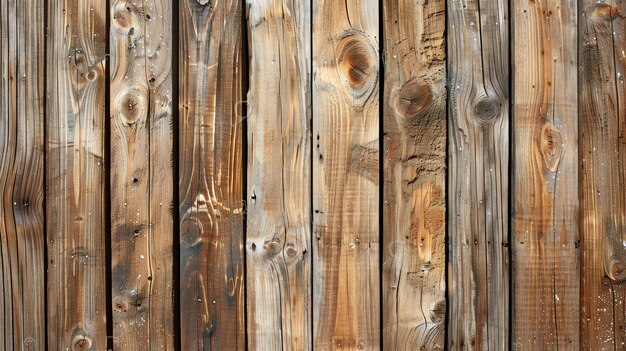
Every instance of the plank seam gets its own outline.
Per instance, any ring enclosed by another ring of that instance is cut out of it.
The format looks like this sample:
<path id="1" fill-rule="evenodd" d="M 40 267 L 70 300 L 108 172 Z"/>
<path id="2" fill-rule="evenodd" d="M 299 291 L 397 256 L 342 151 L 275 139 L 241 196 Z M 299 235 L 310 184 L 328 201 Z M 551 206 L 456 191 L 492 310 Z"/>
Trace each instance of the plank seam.
<path id="1" fill-rule="evenodd" d="M 180 32 L 180 7 L 178 1 L 173 1 L 172 6 L 171 20 L 172 26 L 172 53 L 171 58 L 173 105 L 172 112 L 172 135 L 173 139 L 172 152 L 172 164 L 173 180 L 172 184 L 173 190 L 172 195 L 173 201 L 179 201 L 176 206 L 172 205 L 173 227 L 173 235 L 172 290 L 174 318 L 173 324 L 174 328 L 174 350 L 182 350 L 181 327 L 180 293 L 181 285 L 180 273 L 182 266 L 180 258 L 181 257 L 180 232 L 180 190 L 178 185 L 180 177 L 179 159 L 180 141 L 180 77 L 179 73 L 180 57 L 180 44 L 179 40 Z"/>
<path id="2" fill-rule="evenodd" d="M 249 86 L 249 47 L 247 14 L 248 12 L 246 0 L 240 0 L 242 5 L 241 18 L 242 27 L 241 48 L 242 52 L 241 59 L 241 97 L 242 101 L 241 106 L 241 133 L 242 153 L 241 158 L 242 174 L 241 178 L 242 188 L 241 195 L 242 199 L 242 236 L 241 241 L 244 246 L 247 243 L 247 227 L 248 215 L 247 211 L 248 181 L 248 113 L 247 95 Z M 243 261 L 243 271 L 242 275 L 243 285 L 243 297 L 244 311 L 243 315 L 244 333 L 244 342 L 243 349 L 248 351 L 248 282 L 247 271 L 248 263 L 247 252 L 245 246 L 242 251 Z"/>
<path id="3" fill-rule="evenodd" d="M 384 0 L 378 0 L 378 26 L 379 40 L 378 45 L 379 67 L 378 84 L 379 88 L 378 97 L 378 120 L 379 126 L 378 151 L 379 155 L 378 160 L 379 181 L 378 198 L 379 203 L 378 206 L 378 230 L 379 250 L 378 254 L 379 266 L 378 272 L 379 276 L 379 334 L 380 350 L 383 351 L 384 347 L 384 337 L 383 333 L 384 321 L 384 313 L 385 307 L 383 283 L 384 283 L 383 274 L 384 261 L 383 256 L 385 245 L 383 229 L 384 225 L 384 218 L 383 214 L 384 210 L 384 157 L 382 156 L 384 151 L 384 139 L 385 85 L 385 62 L 384 47 L 385 43 L 384 20 L 385 9 Z"/>
<path id="4" fill-rule="evenodd" d="M 315 266 L 314 261 L 315 258 L 313 245 L 314 241 L 314 226 L 313 222 L 314 216 L 314 195 L 313 182 L 314 156 L 313 121 L 313 108 L 314 104 L 313 84 L 313 25 L 314 21 L 313 4 L 313 0 L 309 0 L 309 7 L 310 12 L 309 19 L 309 28 L 311 32 L 309 40 L 310 57 L 309 62 L 309 89 L 310 99 L 308 109 L 309 117 L 308 126 L 309 130 L 308 135 L 310 139 L 310 162 L 309 166 L 310 172 L 309 184 L 310 204 L 310 218 L 309 223 L 310 229 L 309 233 L 310 253 L 310 290 L 311 297 L 310 302 L 310 314 L 309 318 L 310 326 L 310 351 L 314 350 L 314 342 L 315 338 L 314 329 L 315 324 L 314 321 L 314 298 L 315 294 L 314 273 Z"/>
<path id="5" fill-rule="evenodd" d="M 509 35 L 508 45 L 509 61 L 507 66 L 509 70 L 508 73 L 509 77 L 508 82 L 508 102 L 507 106 L 508 110 L 509 126 L 508 134 L 509 146 L 509 151 L 508 155 L 509 159 L 508 170 L 508 187 L 507 198 L 508 204 L 507 241 L 509 246 L 508 255 L 509 262 L 508 279 L 510 283 L 508 294 L 509 303 L 508 324 L 509 331 L 508 338 L 509 350 L 514 350 L 514 339 L 513 326 L 514 320 L 513 316 L 514 306 L 513 294 L 514 290 L 513 267 L 513 247 L 512 243 L 513 217 L 514 206 L 512 206 L 514 193 L 513 192 L 515 183 L 513 178 L 514 150 L 515 143 L 513 142 L 514 134 L 513 101 L 513 89 L 514 85 L 513 74 L 513 47 L 511 35 L 514 23 L 513 22 L 514 11 L 512 11 L 513 0 L 507 1 L 509 19 L 507 28 Z"/>
<path id="6" fill-rule="evenodd" d="M 43 244 L 44 268 L 46 268 L 48 261 L 48 247 L 47 224 L 47 175 L 48 133 L 47 129 L 48 115 L 48 107 L 47 100 L 49 99 L 44 98 L 42 103 L 43 125 L 43 169 L 44 173 L 43 178 L 43 189 L 42 193 L 43 199 Z M 47 96 L 48 78 L 47 80 L 48 56 L 48 47 L 47 43 L 49 23 L 48 18 L 48 1 L 45 0 L 43 6 L 44 37 L 43 44 L 43 52 L 44 56 L 43 63 L 43 93 Z M 46 351 L 49 349 L 48 328 L 48 295 L 46 292 L 44 300 L 44 347 Z M 44 270 L 44 291 L 48 292 L 48 269 Z"/>
<path id="7" fill-rule="evenodd" d="M 110 263 L 112 260 L 112 232 L 111 177 L 111 109 L 110 103 L 111 99 L 110 43 L 111 33 L 111 13 L 110 9 L 111 3 L 107 1 L 108 6 L 105 11 L 105 25 L 106 29 L 105 48 L 105 112 L 104 135 L 104 163 L 105 169 L 104 176 L 105 180 L 104 191 L 105 250 L 106 310 L 106 328 L 107 332 L 106 341 L 106 346 L 108 350 L 113 350 L 113 312 L 112 289 L 112 267 Z"/>

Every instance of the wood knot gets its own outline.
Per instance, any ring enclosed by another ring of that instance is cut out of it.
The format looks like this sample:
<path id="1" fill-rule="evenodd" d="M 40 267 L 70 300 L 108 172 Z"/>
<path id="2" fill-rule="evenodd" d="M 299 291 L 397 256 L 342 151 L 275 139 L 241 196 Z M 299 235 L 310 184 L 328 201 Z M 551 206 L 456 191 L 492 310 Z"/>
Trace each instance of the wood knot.
<path id="1" fill-rule="evenodd" d="M 131 125 L 136 123 L 140 116 L 143 110 L 143 103 L 142 98 L 137 92 L 132 91 L 122 96 L 118 104 L 118 108 L 122 117 L 127 125 Z"/>
<path id="2" fill-rule="evenodd" d="M 430 103 L 432 99 L 432 93 L 429 85 L 414 81 L 410 81 L 403 85 L 396 97 L 395 104 L 396 111 L 401 117 L 410 118 L 417 116 L 419 112 L 423 111 Z"/>
<path id="3" fill-rule="evenodd" d="M 474 113 L 476 117 L 479 121 L 485 122 L 489 122 L 495 119 L 500 113 L 501 106 L 498 100 L 494 98 L 488 97 L 479 98 L 474 107 Z"/>
<path id="4" fill-rule="evenodd" d="M 74 351 L 86 351 L 91 349 L 92 345 L 92 341 L 88 338 L 84 336 L 76 336 L 73 341 L 72 343 L 73 347 L 72 345 Z"/>
<path id="5" fill-rule="evenodd" d="M 297 243 L 293 240 L 288 240 L 285 246 L 284 251 L 284 255 L 285 263 L 289 266 L 293 265 L 301 260 L 303 254 L 303 250 L 298 247 Z"/>
<path id="6" fill-rule="evenodd" d="M 127 303 L 124 302 L 120 300 L 119 300 L 113 303 L 113 311 L 117 312 L 118 313 L 124 313 L 128 311 L 129 309 Z"/>
<path id="7" fill-rule="evenodd" d="M 341 78 L 351 90 L 350 94 L 355 105 L 362 104 L 371 95 L 378 83 L 378 67 L 379 65 L 376 44 L 363 33 L 355 31 L 349 31 L 339 38 L 335 47 L 335 53 L 337 60 L 337 69 Z"/>
<path id="8" fill-rule="evenodd" d="M 561 134 L 551 123 L 548 122 L 543 125 L 540 138 L 540 143 L 539 147 L 544 159 L 546 167 L 553 172 L 555 172 L 560 161 L 563 150 L 563 142 Z"/>
<path id="9" fill-rule="evenodd" d="M 609 260 L 608 265 L 606 268 L 606 274 L 609 279 L 614 282 L 620 282 L 626 280 L 626 265 L 623 261 L 614 257 Z"/>
<path id="10" fill-rule="evenodd" d="M 361 35 L 351 34 L 340 39 L 337 44 L 336 49 L 338 60 L 338 65 L 344 77 L 353 89 L 358 89 L 364 86 L 370 77 L 375 73 L 376 69 L 375 65 L 376 61 L 375 52 L 369 43 Z"/>
<path id="11" fill-rule="evenodd" d="M 131 26 L 132 20 L 132 16 L 129 12 L 128 10 L 124 9 L 123 10 L 119 10 L 114 13 L 113 16 L 112 22 L 113 26 L 114 27 L 118 28 L 121 32 L 126 32 Z"/>
<path id="12" fill-rule="evenodd" d="M 250 256 L 255 259 L 264 260 L 270 260 L 281 252 L 283 247 L 283 241 L 281 237 L 270 237 L 264 239 L 262 245 L 258 245 L 260 244 L 251 240 L 247 244 L 247 251 Z"/>
<path id="13" fill-rule="evenodd" d="M 333 336 L 331 341 L 333 345 L 337 348 L 342 349 L 344 346 L 344 340 L 343 336 Z"/>
<path id="14" fill-rule="evenodd" d="M 146 296 L 134 289 L 127 292 L 122 295 L 114 297 L 113 302 L 113 311 L 117 313 L 126 313 L 137 314 L 142 313 L 148 311 L 147 300 Z"/>

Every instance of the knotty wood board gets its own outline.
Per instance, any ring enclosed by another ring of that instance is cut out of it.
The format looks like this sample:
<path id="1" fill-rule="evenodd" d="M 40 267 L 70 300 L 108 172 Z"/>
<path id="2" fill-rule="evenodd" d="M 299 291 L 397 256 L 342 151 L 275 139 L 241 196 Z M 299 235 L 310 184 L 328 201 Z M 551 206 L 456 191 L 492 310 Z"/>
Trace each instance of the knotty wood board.
<path id="1" fill-rule="evenodd" d="M 314 262 L 313 267 L 314 349 L 380 349 L 379 232 L 379 60 L 378 43 L 379 13 L 378 2 L 371 0 L 347 2 L 332 0 L 320 0 L 313 3 L 313 190 Z"/>
<path id="2" fill-rule="evenodd" d="M 105 135 L 106 33 L 106 5 L 103 1 L 59 0 L 48 2 L 47 82 L 46 187 L 48 261 L 47 265 L 48 279 L 47 295 L 48 313 L 48 348 L 56 350 L 86 350 L 91 348 L 101 350 L 107 349 L 107 324 L 105 240 L 105 180 L 104 139 Z"/>
<path id="3" fill-rule="evenodd" d="M 243 18 L 241 1 L 210 2 L 193 0 L 184 0 L 180 7 L 180 113 L 179 178 L 181 251 L 180 286 L 181 342 L 183 350 L 245 350 L 243 226 L 243 192 L 242 135 L 243 131 L 242 106 L 242 50 Z"/>
<path id="4" fill-rule="evenodd" d="M 110 37 L 111 69 L 110 107 L 111 111 L 111 165 L 112 267 L 113 343 L 116 350 L 173 350 L 173 290 L 172 279 L 174 266 L 173 257 L 173 214 L 172 123 L 172 103 L 171 50 L 171 1 L 159 0 L 147 2 L 136 0 L 117 0 L 110 3 L 111 19 Z"/>
<path id="5" fill-rule="evenodd" d="M 509 199 L 509 130 L 510 123 L 509 102 L 509 58 L 508 3 L 502 0 L 476 1 L 462 1 L 450 0 L 448 4 L 448 75 L 449 103 L 448 107 L 449 125 L 448 227 L 449 238 L 448 300 L 449 304 L 448 349 L 488 350 L 506 350 L 509 344 L 509 245 L 508 241 Z"/>
<path id="6" fill-rule="evenodd" d="M 578 49 L 581 67 L 579 71 L 580 147 L 579 159 L 581 184 L 580 192 L 581 248 L 581 341 L 582 349 L 589 350 L 622 349 L 626 339 L 624 327 L 626 320 L 625 312 L 626 290 L 623 283 L 626 278 L 626 250 L 624 246 L 624 237 L 626 205 L 626 171 L 624 167 L 626 160 L 626 143 L 624 138 L 626 107 L 624 76 L 626 72 L 626 3 L 622 1 L 599 2 L 586 0 L 580 4 Z"/>
<path id="7" fill-rule="evenodd" d="M 311 350 L 311 198 L 310 69 L 310 2 L 303 0 L 249 0 L 247 4 L 247 17 L 249 29 L 250 85 L 248 96 L 248 136 L 247 237 L 246 241 L 247 267 L 248 347 L 252 350 Z"/>
<path id="8" fill-rule="evenodd" d="M 384 101 L 384 184 L 383 233 L 384 241 L 382 278 L 383 310 L 383 347 L 392 350 L 443 350 L 445 346 L 446 287 L 445 280 L 446 259 L 445 228 L 446 130 L 445 9 L 445 0 L 423 2 L 388 0 L 383 2 L 384 18 L 385 76 Z"/>
<path id="9" fill-rule="evenodd" d="M 514 198 L 513 223 L 513 309 L 512 328 L 514 349 L 579 349 L 579 312 L 578 209 L 578 136 L 577 59 L 577 1 L 550 0 L 545 1 L 515 1 L 512 6 L 514 13 L 512 58 L 514 58 L 513 115 L 515 121 L 513 137 L 515 143 L 513 160 Z"/>
<path id="10" fill-rule="evenodd" d="M 0 87 L 0 193 L 2 197 L 0 204 L 0 272 L 2 283 L 0 291 L 0 343 L 6 350 L 45 350 L 44 217 L 43 205 L 44 191 L 44 41 L 44 1 L 19 1 L 9 0 L 0 2 L 0 65 L 2 72 Z"/>

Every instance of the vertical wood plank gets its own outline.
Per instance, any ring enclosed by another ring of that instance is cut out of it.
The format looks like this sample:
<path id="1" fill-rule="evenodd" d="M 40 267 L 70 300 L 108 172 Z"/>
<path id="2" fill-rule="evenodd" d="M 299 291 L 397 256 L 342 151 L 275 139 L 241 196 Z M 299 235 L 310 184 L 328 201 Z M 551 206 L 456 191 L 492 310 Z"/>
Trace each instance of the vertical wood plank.
<path id="1" fill-rule="evenodd" d="M 112 0 L 111 5 L 110 51 L 111 55 L 111 185 L 113 336 L 115 350 L 173 350 L 173 250 L 173 217 L 172 120 L 171 35 L 171 2 L 164 0 L 147 1 L 133 0 Z"/>
<path id="2" fill-rule="evenodd" d="M 313 157 L 314 291 L 314 349 L 380 349 L 379 258 L 379 108 L 378 2 L 371 0 L 349 1 L 323 0 L 313 2 L 313 65 L 314 83 L 313 136 L 314 140 Z"/>
<path id="3" fill-rule="evenodd" d="M 450 305 L 448 349 L 505 350 L 509 348 L 509 245 L 508 240 L 509 196 L 509 72 L 508 3 L 502 0 L 474 1 L 462 1 L 450 0 L 448 4 L 449 18 L 448 24 L 449 120 L 449 142 L 448 215 L 450 255 L 448 284 Z"/>
<path id="4" fill-rule="evenodd" d="M 179 157 L 180 163 L 179 194 L 181 262 L 180 270 L 181 280 L 181 334 L 182 350 L 245 350 L 243 236 L 243 186 L 241 101 L 242 97 L 242 43 L 243 23 L 242 2 L 237 0 L 213 2 L 194 0 L 184 0 L 180 7 L 180 116 L 180 140 Z"/>
<path id="5" fill-rule="evenodd" d="M 383 262 L 383 345 L 386 350 L 443 350 L 445 346 L 446 287 L 445 280 L 446 251 L 445 240 L 446 125 L 445 14 L 445 0 L 434 0 L 422 2 L 385 0 L 384 5 L 385 75 L 384 104 L 384 185 L 383 232 L 384 239 Z"/>
<path id="6" fill-rule="evenodd" d="M 46 187 L 48 264 L 48 348 L 52 350 L 103 350 L 107 348 L 106 301 L 106 285 L 104 188 L 104 147 L 106 63 L 106 5 L 103 1 L 57 0 L 48 2 L 48 33 L 47 56 L 48 78 L 47 82 Z"/>
<path id="7" fill-rule="evenodd" d="M 311 350 L 311 344 L 311 195 L 310 74 L 310 3 L 305 0 L 248 0 L 247 11 L 250 39 L 250 90 L 248 94 L 248 178 L 247 201 L 248 208 L 246 249 L 247 255 L 248 347 L 253 350 Z"/>
<path id="8" fill-rule="evenodd" d="M 626 167 L 626 142 L 624 138 L 626 109 L 626 98 L 624 80 L 626 69 L 626 2 L 620 0 L 599 2 L 586 0 L 580 4 L 579 27 L 579 48 L 580 68 L 579 72 L 580 146 L 579 160 L 581 183 L 580 196 L 582 245 L 581 334 L 582 349 L 589 350 L 623 349 L 626 342 L 626 290 L 623 283 L 626 278 L 626 253 L 624 231 L 626 227 Z"/>
<path id="9" fill-rule="evenodd" d="M 517 349 L 578 349 L 580 340 L 579 309 L 578 217 L 578 110 L 577 87 L 577 0 L 520 1 L 514 1 L 513 52 L 514 61 L 513 110 L 515 122 L 514 178 L 513 247 L 513 343 Z"/>
<path id="10" fill-rule="evenodd" d="M 1 43 L 0 65 L 2 69 L 0 116 L 0 191 L 2 198 L 0 202 L 0 246 L 2 281 L 1 301 L 3 326 L 0 337 L 6 350 L 41 350 L 45 349 L 44 222 L 43 202 L 44 140 L 44 84 L 44 1 L 19 1 L 7 0 L 0 3 Z"/>

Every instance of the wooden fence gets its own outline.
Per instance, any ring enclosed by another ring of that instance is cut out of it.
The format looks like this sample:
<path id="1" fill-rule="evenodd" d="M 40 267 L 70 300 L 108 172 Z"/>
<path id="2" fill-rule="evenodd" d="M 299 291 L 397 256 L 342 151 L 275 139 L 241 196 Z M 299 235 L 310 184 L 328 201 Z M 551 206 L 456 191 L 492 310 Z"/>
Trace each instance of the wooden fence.
<path id="1" fill-rule="evenodd" d="M 0 276 L 0 349 L 9 350 L 422 350 L 623 350 L 626 342 L 626 51 L 626 2 L 620 0 L 106 0 L 0 0 Z"/>

